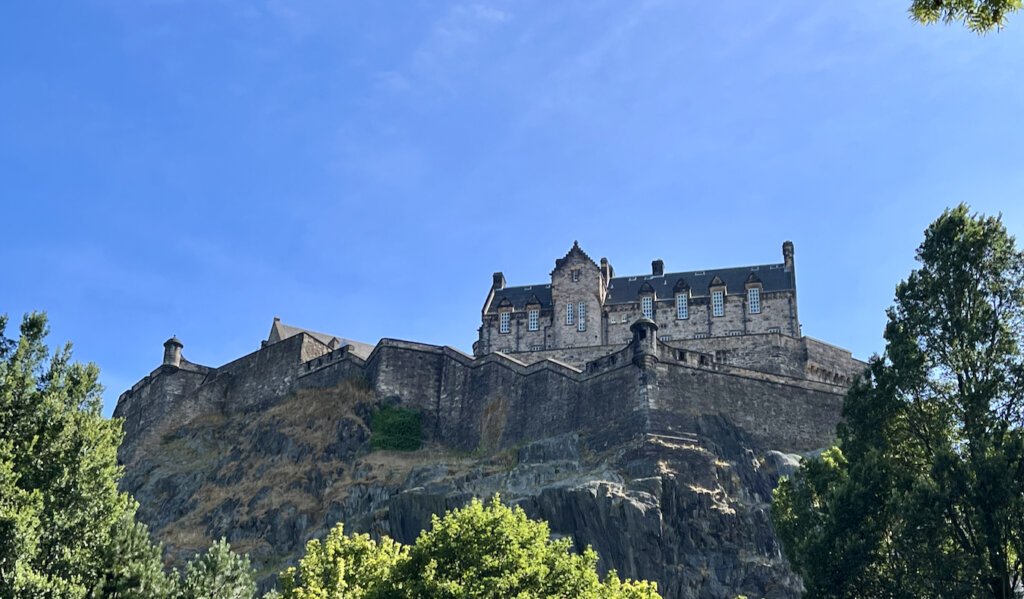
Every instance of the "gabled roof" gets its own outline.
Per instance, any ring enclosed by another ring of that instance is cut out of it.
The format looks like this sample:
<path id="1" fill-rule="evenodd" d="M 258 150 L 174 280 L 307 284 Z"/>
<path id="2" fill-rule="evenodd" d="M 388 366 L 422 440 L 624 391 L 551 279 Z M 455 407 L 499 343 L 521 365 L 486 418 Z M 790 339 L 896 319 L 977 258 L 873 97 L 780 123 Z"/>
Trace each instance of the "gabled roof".
<path id="1" fill-rule="evenodd" d="M 570 257 L 576 256 L 590 262 L 595 268 L 599 268 L 597 264 L 580 248 L 578 241 L 574 241 L 573 245 L 563 258 L 556 259 L 555 266 L 555 270 L 556 270 L 562 267 Z"/>
<path id="2" fill-rule="evenodd" d="M 268 337 L 268 343 L 274 343 L 291 337 L 301 333 L 307 334 L 328 346 L 333 348 L 340 348 L 347 345 L 351 345 L 353 353 L 364 359 L 369 356 L 374 347 L 374 345 L 300 328 L 287 325 L 275 319 Z"/>

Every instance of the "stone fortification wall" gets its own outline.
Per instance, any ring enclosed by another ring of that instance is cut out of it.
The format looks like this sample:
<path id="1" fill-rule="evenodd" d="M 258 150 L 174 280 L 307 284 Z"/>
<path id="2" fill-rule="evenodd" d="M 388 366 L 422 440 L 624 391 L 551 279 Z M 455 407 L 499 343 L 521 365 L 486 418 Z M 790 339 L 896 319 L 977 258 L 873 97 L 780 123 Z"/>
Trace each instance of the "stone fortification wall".
<path id="1" fill-rule="evenodd" d="M 425 438 L 465 450 L 506 448 L 526 440 L 582 430 L 599 444 L 669 426 L 675 416 L 715 415 L 728 418 L 764 447 L 797 452 L 827 445 L 831 441 L 845 386 L 836 382 L 819 382 L 792 376 L 785 367 L 776 372 L 757 371 L 715 360 L 715 354 L 674 347 L 648 336 L 621 349 L 604 347 L 605 354 L 579 368 L 549 360 L 527 363 L 497 352 L 476 359 L 451 348 L 383 339 L 365 361 L 345 348 L 332 351 L 308 335 L 301 333 L 215 369 L 186 364 L 181 368 L 163 366 L 120 398 L 114 415 L 125 418 L 128 436 L 121 458 L 130 463 L 136 447 L 169 428 L 201 416 L 259 410 L 288 394 L 305 388 L 330 388 L 349 378 L 367 379 L 379 401 L 393 401 L 422 412 Z M 822 364 L 844 360 L 841 350 L 814 341 L 813 352 Z M 783 339 L 779 350 L 793 350 Z"/>
<path id="2" fill-rule="evenodd" d="M 852 357 L 851 352 L 808 337 L 796 338 L 776 333 L 764 333 L 745 336 L 712 338 L 693 340 L 670 341 L 665 344 L 671 347 L 712 354 L 716 362 L 749 369 L 840 385 L 849 386 L 856 375 L 863 371 L 865 363 Z"/>

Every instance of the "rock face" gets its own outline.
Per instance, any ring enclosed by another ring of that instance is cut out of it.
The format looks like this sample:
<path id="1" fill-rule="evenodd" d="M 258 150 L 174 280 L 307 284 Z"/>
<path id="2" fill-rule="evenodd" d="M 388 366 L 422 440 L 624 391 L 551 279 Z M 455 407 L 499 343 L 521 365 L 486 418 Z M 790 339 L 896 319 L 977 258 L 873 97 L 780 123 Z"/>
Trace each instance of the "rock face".
<path id="1" fill-rule="evenodd" d="M 792 472 L 794 457 L 776 452 L 748 449 L 759 446 L 725 416 L 697 415 L 676 419 L 660 433 L 642 432 L 628 437 L 597 431 L 564 434 L 489 450 L 484 445 L 472 454 L 432 442 L 417 452 L 371 452 L 369 422 L 374 404 L 380 400 L 371 387 L 354 379 L 328 389 L 306 389 L 248 410 L 207 412 L 149 437 L 137 435 L 130 441 L 122 487 L 140 502 L 139 516 L 164 544 L 166 561 L 179 565 L 222 536 L 240 551 L 249 552 L 264 588 L 275 585 L 277 573 L 297 560 L 308 540 L 322 536 L 339 521 L 348 532 L 367 532 L 411 543 L 435 514 L 464 505 L 472 498 L 500 494 L 503 501 L 522 506 L 531 517 L 548 520 L 554 535 L 571 536 L 579 549 L 589 544 L 600 554 L 600 569 L 617 569 L 621 576 L 655 580 L 665 598 L 798 597 L 801 583 L 785 562 L 768 517 L 769 496 L 780 475 Z"/>

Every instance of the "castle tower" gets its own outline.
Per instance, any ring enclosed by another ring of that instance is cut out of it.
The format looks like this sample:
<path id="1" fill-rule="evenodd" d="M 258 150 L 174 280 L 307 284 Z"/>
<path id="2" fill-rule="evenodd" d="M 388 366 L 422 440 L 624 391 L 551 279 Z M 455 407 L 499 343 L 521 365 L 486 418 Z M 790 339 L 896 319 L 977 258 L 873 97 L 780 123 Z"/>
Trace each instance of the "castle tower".
<path id="1" fill-rule="evenodd" d="M 183 344 L 174 335 L 164 343 L 164 350 L 163 365 L 172 366 L 176 368 L 180 367 L 181 357 L 181 351 Z"/>

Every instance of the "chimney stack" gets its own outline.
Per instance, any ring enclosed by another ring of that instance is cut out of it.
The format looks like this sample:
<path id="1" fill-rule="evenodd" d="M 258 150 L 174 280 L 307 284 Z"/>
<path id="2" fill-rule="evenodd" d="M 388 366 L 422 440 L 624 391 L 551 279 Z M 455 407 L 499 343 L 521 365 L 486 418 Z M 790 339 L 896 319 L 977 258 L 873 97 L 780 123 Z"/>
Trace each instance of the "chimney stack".
<path id="1" fill-rule="evenodd" d="M 614 277 L 614 270 L 605 256 L 600 259 L 600 268 L 603 276 L 606 282 L 610 281 L 610 279 Z"/>
<path id="2" fill-rule="evenodd" d="M 784 267 L 785 271 L 792 272 L 794 268 L 794 246 L 792 242 L 787 240 L 783 243 L 782 250 L 783 248 Z"/>
<path id="3" fill-rule="evenodd" d="M 502 272 L 495 272 L 493 275 L 493 280 L 492 289 L 497 290 L 504 289 L 506 284 L 505 279 Z"/>
<path id="4" fill-rule="evenodd" d="M 661 259 L 657 259 L 652 261 L 652 276 L 664 276 L 664 264 Z"/>

